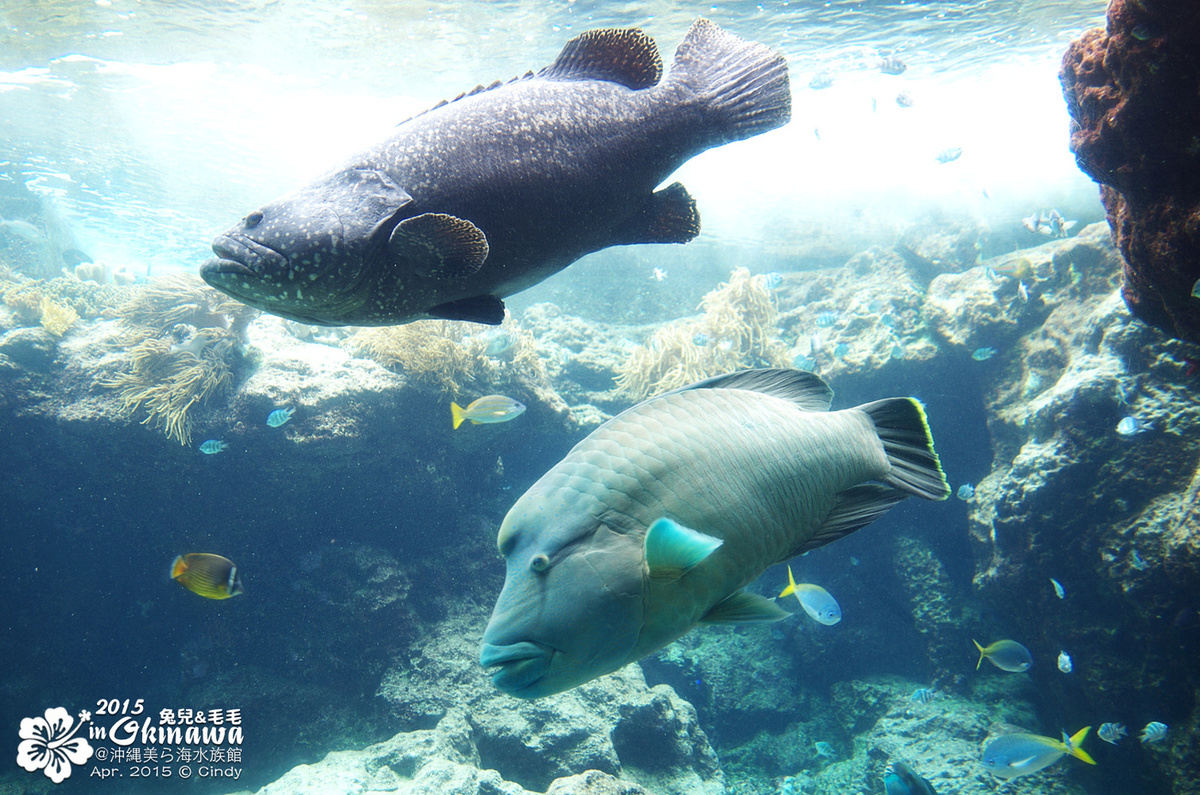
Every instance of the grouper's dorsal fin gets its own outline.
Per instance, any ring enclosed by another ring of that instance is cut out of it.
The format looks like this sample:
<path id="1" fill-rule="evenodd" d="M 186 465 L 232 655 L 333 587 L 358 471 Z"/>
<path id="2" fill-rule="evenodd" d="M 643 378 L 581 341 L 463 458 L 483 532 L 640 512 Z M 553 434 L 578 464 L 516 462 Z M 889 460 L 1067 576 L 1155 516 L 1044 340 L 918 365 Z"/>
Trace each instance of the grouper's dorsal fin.
<path id="1" fill-rule="evenodd" d="M 599 80 L 613 82 L 634 90 L 648 88 L 657 84 L 662 77 L 663 67 L 658 49 L 653 40 L 639 29 L 601 29 L 586 32 L 568 41 L 554 62 L 540 71 L 537 77 L 555 80 Z"/>
<path id="2" fill-rule="evenodd" d="M 807 411 L 828 411 L 832 400 L 833 391 L 824 381 L 814 374 L 799 370 L 772 368 L 740 371 L 703 380 L 674 392 L 707 388 L 740 389 L 759 392 L 788 400 Z"/>

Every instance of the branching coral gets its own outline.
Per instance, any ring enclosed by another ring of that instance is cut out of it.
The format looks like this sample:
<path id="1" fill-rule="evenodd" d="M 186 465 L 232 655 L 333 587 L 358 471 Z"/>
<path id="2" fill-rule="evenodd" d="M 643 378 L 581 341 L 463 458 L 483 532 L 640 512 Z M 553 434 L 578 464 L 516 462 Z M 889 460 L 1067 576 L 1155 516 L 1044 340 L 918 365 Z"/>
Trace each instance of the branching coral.
<path id="1" fill-rule="evenodd" d="M 487 350 L 491 337 L 479 333 L 480 325 L 457 321 L 420 321 L 400 326 L 373 328 L 358 332 L 347 342 L 350 349 L 357 354 L 366 356 L 389 368 L 399 370 L 415 380 L 438 386 L 447 393 L 458 394 L 466 384 L 484 383 L 496 385 L 508 376 L 517 375 L 534 380 L 544 380 L 544 372 L 531 334 L 521 329 L 509 317 L 497 333 L 507 334 L 513 343 L 507 352 L 508 363 L 488 357 Z"/>
<path id="2" fill-rule="evenodd" d="M 233 380 L 232 366 L 244 327 L 259 313 L 206 286 L 197 276 L 179 273 L 130 290 L 132 296 L 113 311 L 123 327 L 118 342 L 129 347 L 126 367 L 101 385 L 118 391 L 122 412 L 130 416 L 145 411 L 144 423 L 163 431 L 167 437 L 186 445 L 191 441 L 191 409 L 229 390 Z"/>
<path id="3" fill-rule="evenodd" d="M 60 337 L 73 325 L 79 320 L 79 314 L 71 307 L 62 305 L 44 296 L 40 303 L 40 322 L 43 328 L 50 334 L 56 337 Z"/>
<path id="4" fill-rule="evenodd" d="M 225 328 L 240 337 L 248 323 L 260 314 L 257 310 L 240 303 L 209 287 L 196 274 L 176 273 L 130 289 L 130 298 L 115 308 L 112 315 L 120 319 L 129 331 L 144 338 L 166 334 L 180 324 L 185 324 L 198 328 Z"/>
<path id="5" fill-rule="evenodd" d="M 742 368 L 768 366 L 787 366 L 787 350 L 775 337 L 775 324 L 778 312 L 771 292 L 760 277 L 751 276 L 747 269 L 739 268 L 732 273 L 729 281 L 705 295 L 699 306 L 705 311 L 701 319 L 679 321 L 666 325 L 655 332 L 647 345 L 634 349 L 629 358 L 618 370 L 617 390 L 636 400 L 684 386 L 704 378 Z"/>
<path id="6" fill-rule="evenodd" d="M 225 329 L 197 329 L 195 338 L 203 344 L 184 346 L 172 343 L 170 339 L 145 339 L 129 351 L 129 367 L 101 385 L 118 391 L 123 413 L 131 417 L 144 408 L 146 416 L 142 423 L 163 431 L 167 437 L 186 445 L 191 442 L 191 426 L 190 409 L 229 389 L 234 376 L 225 356 L 235 342 Z"/>

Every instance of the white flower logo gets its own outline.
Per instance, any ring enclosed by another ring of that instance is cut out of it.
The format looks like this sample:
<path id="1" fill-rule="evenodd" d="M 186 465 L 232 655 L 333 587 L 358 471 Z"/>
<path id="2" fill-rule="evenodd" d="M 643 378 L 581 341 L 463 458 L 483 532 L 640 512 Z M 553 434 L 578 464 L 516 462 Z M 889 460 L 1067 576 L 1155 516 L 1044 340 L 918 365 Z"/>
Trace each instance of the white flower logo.
<path id="1" fill-rule="evenodd" d="M 30 773 L 43 769 L 46 776 L 58 784 L 71 775 L 71 764 L 82 765 L 92 756 L 93 750 L 85 738 L 75 738 L 74 735 L 90 717 L 86 712 L 80 714 L 81 722 L 75 727 L 73 717 L 62 707 L 46 709 L 44 717 L 26 718 L 21 721 L 19 734 L 21 741 L 18 748 L 17 763 Z"/>

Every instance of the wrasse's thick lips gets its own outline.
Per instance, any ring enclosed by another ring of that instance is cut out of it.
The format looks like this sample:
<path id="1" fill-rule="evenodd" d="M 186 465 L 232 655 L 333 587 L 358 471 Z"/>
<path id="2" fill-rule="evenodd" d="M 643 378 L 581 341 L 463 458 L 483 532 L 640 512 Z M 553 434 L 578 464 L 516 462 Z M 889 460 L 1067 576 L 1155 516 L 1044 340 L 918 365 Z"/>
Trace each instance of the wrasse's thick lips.
<path id="1" fill-rule="evenodd" d="M 484 644 L 481 652 L 480 663 L 483 668 L 499 668 L 490 674 L 495 686 L 502 691 L 515 694 L 534 685 L 543 678 L 555 652 L 553 648 L 533 642 L 525 641 L 502 646 Z"/>

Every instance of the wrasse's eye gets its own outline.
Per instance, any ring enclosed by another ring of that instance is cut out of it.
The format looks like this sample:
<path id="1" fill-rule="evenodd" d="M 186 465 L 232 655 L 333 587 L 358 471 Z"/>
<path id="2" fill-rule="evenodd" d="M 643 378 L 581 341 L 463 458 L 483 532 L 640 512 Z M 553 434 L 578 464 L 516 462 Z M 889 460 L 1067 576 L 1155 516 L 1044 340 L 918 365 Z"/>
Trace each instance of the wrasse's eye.
<path id="1" fill-rule="evenodd" d="M 539 572 L 545 571 L 549 567 L 550 563 L 549 557 L 543 553 L 538 553 L 532 557 L 529 564 L 532 571 Z"/>
<path id="2" fill-rule="evenodd" d="M 264 217 L 262 213 L 257 211 L 249 214 L 242 221 L 244 229 L 251 229 L 257 226 L 262 221 Z"/>

